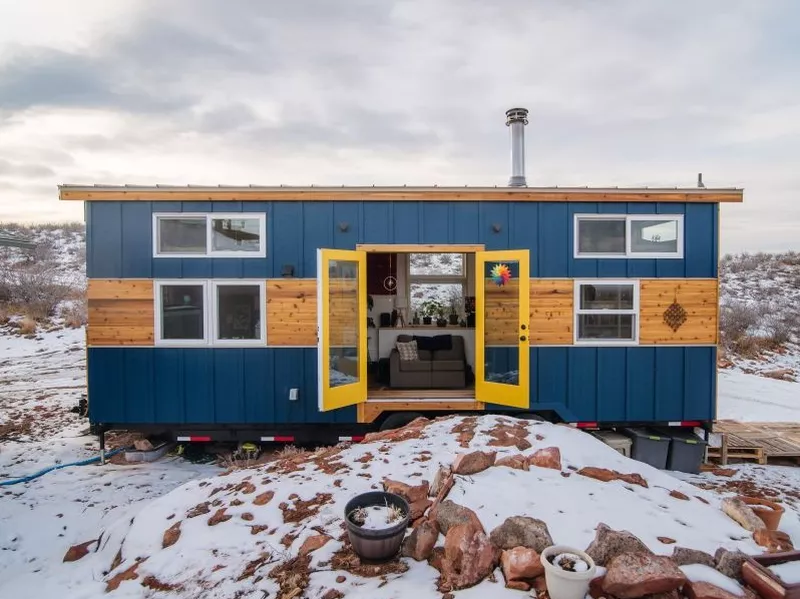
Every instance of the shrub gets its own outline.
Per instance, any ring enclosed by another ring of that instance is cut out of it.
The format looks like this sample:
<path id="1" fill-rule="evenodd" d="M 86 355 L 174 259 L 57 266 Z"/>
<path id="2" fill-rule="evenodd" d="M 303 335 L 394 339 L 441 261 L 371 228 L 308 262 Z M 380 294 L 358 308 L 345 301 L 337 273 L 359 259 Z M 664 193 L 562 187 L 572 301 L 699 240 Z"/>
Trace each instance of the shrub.
<path id="1" fill-rule="evenodd" d="M 31 335 L 36 333 L 37 327 L 37 322 L 33 319 L 26 316 L 20 323 L 19 328 L 19 333 L 22 335 Z"/>
<path id="2" fill-rule="evenodd" d="M 761 312 L 756 306 L 738 303 L 720 306 L 720 332 L 724 345 L 729 347 L 738 340 L 757 328 L 761 319 Z"/>
<path id="3" fill-rule="evenodd" d="M 69 328 L 79 328 L 87 323 L 87 308 L 85 298 L 71 301 L 61 308 L 61 314 L 60 314 L 64 321 L 64 325 Z"/>

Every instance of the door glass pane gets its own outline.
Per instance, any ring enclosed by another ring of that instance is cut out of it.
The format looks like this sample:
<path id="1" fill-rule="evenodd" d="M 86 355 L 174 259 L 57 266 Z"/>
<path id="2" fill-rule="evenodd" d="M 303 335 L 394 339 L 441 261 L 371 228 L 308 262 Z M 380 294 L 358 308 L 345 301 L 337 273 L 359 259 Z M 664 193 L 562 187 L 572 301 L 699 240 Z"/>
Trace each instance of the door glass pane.
<path id="1" fill-rule="evenodd" d="M 201 340 L 205 339 L 204 330 L 204 287 L 200 285 L 161 285 L 161 338 L 165 340 Z"/>
<path id="2" fill-rule="evenodd" d="M 625 219 L 584 219 L 578 221 L 578 254 L 625 254 Z"/>
<path id="3" fill-rule="evenodd" d="M 261 328 L 260 324 L 261 302 L 260 285 L 218 285 L 217 290 L 217 332 L 219 340 L 257 340 L 261 338 Z"/>
<path id="4" fill-rule="evenodd" d="M 329 386 L 334 387 L 359 382 L 358 366 L 359 360 L 358 336 L 359 332 L 358 279 L 358 262 L 330 260 L 329 265 L 329 305 L 328 334 L 330 351 L 329 358 Z"/>
<path id="5" fill-rule="evenodd" d="M 163 254 L 202 254 L 206 253 L 206 217 L 159 217 L 157 230 L 158 242 L 158 253 Z"/>
<path id="6" fill-rule="evenodd" d="M 517 386 L 519 382 L 519 337 L 521 332 L 519 328 L 520 317 L 519 294 L 519 263 L 515 261 L 508 262 L 487 262 L 483 279 L 485 320 L 484 335 L 485 357 L 484 372 L 486 381 Z"/>
<path id="7" fill-rule="evenodd" d="M 631 251 L 635 253 L 678 253 L 678 221 L 673 219 L 655 219 L 653 220 L 631 220 Z"/>
<path id="8" fill-rule="evenodd" d="M 225 218 L 212 218 L 212 251 L 228 251 L 259 252 L 261 247 L 260 218 L 239 218 L 235 219 Z"/>

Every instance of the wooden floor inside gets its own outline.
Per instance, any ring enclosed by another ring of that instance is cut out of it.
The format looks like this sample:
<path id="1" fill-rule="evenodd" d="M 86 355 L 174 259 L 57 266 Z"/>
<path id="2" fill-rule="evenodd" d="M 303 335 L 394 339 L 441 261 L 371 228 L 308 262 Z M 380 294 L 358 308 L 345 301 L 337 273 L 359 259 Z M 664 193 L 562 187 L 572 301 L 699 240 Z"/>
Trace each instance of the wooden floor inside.
<path id="1" fill-rule="evenodd" d="M 761 464 L 765 464 L 770 461 L 785 460 L 797 462 L 800 458 L 800 423 L 774 422 L 744 423 L 731 420 L 721 420 L 714 423 L 713 432 L 721 435 L 721 447 L 709 448 L 709 457 L 720 459 L 724 464 L 729 459 L 742 459 L 756 461 Z"/>
<path id="2" fill-rule="evenodd" d="M 474 387 L 458 389 L 396 389 L 380 386 L 375 386 L 368 389 L 368 400 L 388 399 L 407 400 L 425 400 L 436 401 L 458 399 L 474 400 L 475 396 L 475 391 Z"/>

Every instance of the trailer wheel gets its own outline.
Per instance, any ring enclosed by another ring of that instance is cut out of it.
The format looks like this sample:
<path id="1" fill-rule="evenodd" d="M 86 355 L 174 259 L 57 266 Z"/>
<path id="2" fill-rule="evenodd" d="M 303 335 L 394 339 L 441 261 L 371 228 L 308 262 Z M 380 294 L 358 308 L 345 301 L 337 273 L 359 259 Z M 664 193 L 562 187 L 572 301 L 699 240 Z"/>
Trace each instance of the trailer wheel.
<path id="1" fill-rule="evenodd" d="M 379 428 L 380 431 L 390 430 L 400 428 L 408 424 L 417 418 L 421 417 L 422 414 L 415 412 L 396 412 L 390 414 L 382 423 Z"/>

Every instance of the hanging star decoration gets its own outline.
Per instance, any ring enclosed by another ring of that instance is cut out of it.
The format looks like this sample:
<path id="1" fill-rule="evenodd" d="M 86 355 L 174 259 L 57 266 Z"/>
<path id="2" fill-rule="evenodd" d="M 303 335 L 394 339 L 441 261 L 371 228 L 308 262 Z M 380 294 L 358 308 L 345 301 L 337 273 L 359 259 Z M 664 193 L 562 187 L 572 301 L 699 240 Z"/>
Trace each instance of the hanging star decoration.
<path id="1" fill-rule="evenodd" d="M 498 286 L 502 286 L 506 284 L 511 278 L 511 274 L 510 270 L 508 266 L 504 264 L 496 264 L 491 271 L 491 276 L 494 283 Z"/>

